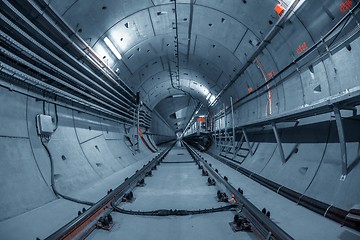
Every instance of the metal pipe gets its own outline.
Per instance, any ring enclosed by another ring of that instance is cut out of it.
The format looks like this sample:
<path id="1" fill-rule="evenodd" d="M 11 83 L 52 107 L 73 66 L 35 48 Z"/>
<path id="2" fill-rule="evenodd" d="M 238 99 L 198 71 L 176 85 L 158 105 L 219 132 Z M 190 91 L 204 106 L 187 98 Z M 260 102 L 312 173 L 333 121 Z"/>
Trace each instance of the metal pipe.
<path id="1" fill-rule="evenodd" d="M 97 84 L 92 80 L 76 69 L 72 65 L 66 64 L 63 58 L 59 58 L 57 54 L 52 54 L 51 57 L 56 59 L 65 65 L 70 69 L 80 75 L 92 84 L 102 88 L 104 91 L 108 91 L 103 88 L 103 86 L 98 85 L 99 83 L 103 84 L 107 87 L 112 91 L 111 95 L 115 94 L 119 96 L 113 98 L 119 101 L 119 97 L 126 101 L 127 101 L 131 104 L 134 104 L 128 99 L 121 95 L 118 90 L 116 90 L 113 88 L 106 82 L 93 72 L 91 71 L 83 65 L 80 65 L 80 62 L 62 48 L 55 42 L 45 34 L 30 21 L 21 13 L 6 0 L 3 0 L 4 4 L 10 9 L 12 10 L 13 14 L 21 18 L 28 26 L 34 30 L 43 38 L 51 44 L 56 50 L 61 51 L 64 56 L 67 56 L 69 60 L 71 60 L 73 65 L 79 66 L 83 70 L 84 70 L 94 78 L 94 80 L 97 80 Z M 43 46 L 44 45 L 39 43 L 29 35 L 22 31 L 21 35 L 23 35 L 33 43 L 36 43 L 38 47 L 44 49 L 49 55 L 49 51 Z M 60 36 L 67 40 L 69 44 L 73 45 L 76 47 L 72 41 L 61 31 L 53 25 L 52 25 L 58 32 Z M 33 5 L 33 3 L 28 2 L 36 11 L 41 11 Z M 18 30 L 20 29 L 14 24 L 10 27 L 13 27 Z M 81 49 L 78 49 L 79 52 L 86 55 Z"/>
<path id="2" fill-rule="evenodd" d="M 38 48 L 39 48 L 47 54 L 53 59 L 55 59 L 61 63 L 67 68 L 80 76 L 90 84 L 85 84 L 80 81 L 76 80 L 77 84 L 89 90 L 98 94 L 101 94 L 101 92 L 94 92 L 95 87 L 102 91 L 109 96 L 113 97 L 117 101 L 130 107 L 132 107 L 129 104 L 118 98 L 97 83 L 90 79 L 82 73 L 77 70 L 73 66 L 66 62 L 56 54 L 55 54 L 38 42 L 24 31 L 17 26 L 9 19 L 0 12 L 1 19 L 20 35 L 24 36 L 25 39 Z M 72 80 L 77 79 L 63 70 L 56 66 L 55 66 L 29 49 L 30 45 L 26 47 L 13 39 L 6 33 L 3 33 L 1 30 L 3 36 L 9 39 L 12 43 L 17 45 L 21 49 L 26 52 L 30 53 L 34 58 L 39 59 L 41 63 L 45 63 L 45 66 L 48 66 L 50 69 L 58 71 L 60 74 L 66 76 Z M 12 9 L 14 13 L 18 13 L 20 18 L 24 18 L 24 21 L 31 27 L 35 30 L 40 32 L 38 33 L 54 45 L 61 51 L 66 55 L 68 55 L 74 62 L 79 63 L 76 61 L 54 42 L 50 39 L 30 22 L 20 13 L 10 5 L 11 6 L 7 6 Z M 92 85 L 91 89 L 88 85 Z M 82 65 L 80 66 L 85 69 Z"/>
<path id="3" fill-rule="evenodd" d="M 66 87 L 72 90 L 81 94 L 89 99 L 91 99 L 109 107 L 115 109 L 125 115 L 129 116 L 129 114 L 120 109 L 126 109 L 117 103 L 112 101 L 112 100 L 107 98 L 106 96 L 101 96 L 113 103 L 115 106 L 111 105 L 96 97 L 87 93 L 79 88 L 75 87 L 72 85 L 62 80 L 55 76 L 53 76 L 39 68 L 21 58 L 14 54 L 8 51 L 2 47 L 0 47 L 0 52 L 17 62 L 22 64 L 44 75 Z M 0 29 L 0 34 L 2 35 L 3 33 Z M 28 74 L 23 73 L 26 75 Z"/>
<path id="4" fill-rule="evenodd" d="M 45 1 L 41 0 L 36 0 L 36 4 L 34 0 L 29 0 L 31 5 L 50 23 L 49 18 L 53 19 L 52 26 L 56 29 L 61 33 L 65 30 L 70 33 L 69 36 L 74 36 L 81 46 L 76 48 L 80 53 L 85 53 L 83 51 L 88 50 L 90 54 L 95 60 L 98 65 L 97 70 L 103 72 L 107 79 L 117 86 L 124 90 L 127 94 L 133 98 L 136 96 L 127 85 L 122 80 L 118 78 L 117 74 L 106 64 L 101 60 L 90 46 L 65 22 L 63 20 L 57 13 L 53 11 L 51 7 Z M 111 74 L 108 74 L 102 69 L 104 68 Z M 88 55 L 84 54 L 84 55 L 89 61 Z M 122 84 L 120 84 L 112 77 L 114 77 Z M 61 25 L 61 28 L 57 27 L 57 25 Z M 69 42 L 74 43 L 73 40 Z M 35 4 L 40 7 L 34 6 Z M 67 37 L 65 34 L 63 36 Z"/>

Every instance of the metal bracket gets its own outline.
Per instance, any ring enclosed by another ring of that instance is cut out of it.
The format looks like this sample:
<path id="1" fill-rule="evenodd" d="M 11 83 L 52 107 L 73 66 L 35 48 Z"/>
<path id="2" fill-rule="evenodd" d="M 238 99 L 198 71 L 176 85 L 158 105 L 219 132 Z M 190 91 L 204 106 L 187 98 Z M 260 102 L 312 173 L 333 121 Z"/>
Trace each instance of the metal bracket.
<path id="1" fill-rule="evenodd" d="M 341 181 L 344 181 L 346 179 L 347 171 L 347 156 L 346 143 L 345 136 L 342 119 L 340 109 L 336 106 L 334 106 L 334 111 L 335 117 L 338 133 L 339 140 L 340 146 L 341 157 L 342 169 L 342 175 L 340 178 Z"/>
<path id="2" fill-rule="evenodd" d="M 253 153 L 252 148 L 250 143 L 246 132 L 245 129 L 242 129 L 243 135 L 245 138 L 245 142 L 246 140 L 250 153 L 250 155 L 253 156 Z"/>
<path id="3" fill-rule="evenodd" d="M 272 239 L 271 238 L 272 234 L 271 230 L 269 233 L 268 231 L 268 234 L 266 238 L 266 240 Z"/>
<path id="4" fill-rule="evenodd" d="M 286 163 L 286 161 L 284 153 L 282 146 L 281 140 L 279 135 L 278 132 L 277 128 L 276 123 L 272 123 L 272 127 L 277 143 L 281 159 L 283 163 Z"/>

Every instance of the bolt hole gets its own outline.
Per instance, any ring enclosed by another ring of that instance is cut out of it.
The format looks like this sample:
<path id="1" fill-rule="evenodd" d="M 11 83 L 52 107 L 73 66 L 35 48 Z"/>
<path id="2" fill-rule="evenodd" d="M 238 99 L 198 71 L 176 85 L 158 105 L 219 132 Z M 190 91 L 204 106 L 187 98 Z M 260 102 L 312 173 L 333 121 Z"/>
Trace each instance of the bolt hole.
<path id="1" fill-rule="evenodd" d="M 66 160 L 66 157 L 63 155 L 61 156 L 62 160 Z"/>

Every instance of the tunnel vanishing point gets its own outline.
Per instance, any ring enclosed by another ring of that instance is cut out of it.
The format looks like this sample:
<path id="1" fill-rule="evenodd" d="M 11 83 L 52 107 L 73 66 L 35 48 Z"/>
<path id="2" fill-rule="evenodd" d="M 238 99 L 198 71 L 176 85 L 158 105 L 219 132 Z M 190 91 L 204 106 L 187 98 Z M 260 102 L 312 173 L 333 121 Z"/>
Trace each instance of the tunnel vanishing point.
<path id="1" fill-rule="evenodd" d="M 0 239 L 235 239 L 334 239 L 351 240 L 360 239 L 360 0 L 0 0 Z"/>

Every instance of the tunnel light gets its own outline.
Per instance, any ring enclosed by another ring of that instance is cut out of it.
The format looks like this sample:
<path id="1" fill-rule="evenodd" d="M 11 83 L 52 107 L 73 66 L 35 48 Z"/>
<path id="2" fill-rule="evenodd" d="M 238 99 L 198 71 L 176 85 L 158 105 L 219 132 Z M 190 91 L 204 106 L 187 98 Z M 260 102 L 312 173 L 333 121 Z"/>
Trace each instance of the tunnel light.
<path id="1" fill-rule="evenodd" d="M 213 95 L 211 95 L 209 99 L 210 100 L 208 100 L 210 105 L 215 101 L 216 97 Z"/>
<path id="2" fill-rule="evenodd" d="M 207 102 L 209 100 L 212 94 L 210 93 L 209 93 L 206 98 Z"/>
<path id="3" fill-rule="evenodd" d="M 116 57 L 117 59 L 121 60 L 122 58 L 121 54 L 119 52 L 114 45 L 107 36 L 106 38 L 105 36 L 104 41 L 107 46 Z"/>

